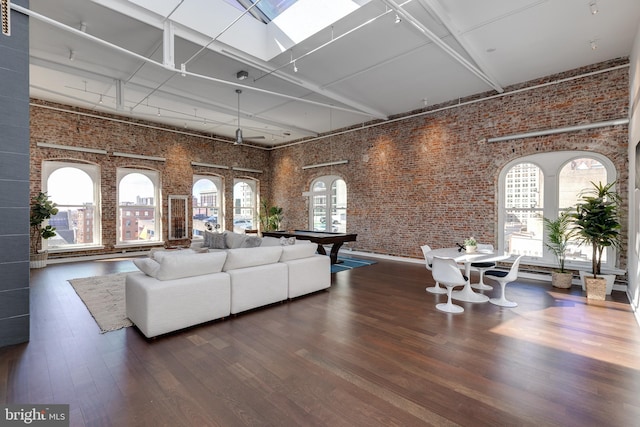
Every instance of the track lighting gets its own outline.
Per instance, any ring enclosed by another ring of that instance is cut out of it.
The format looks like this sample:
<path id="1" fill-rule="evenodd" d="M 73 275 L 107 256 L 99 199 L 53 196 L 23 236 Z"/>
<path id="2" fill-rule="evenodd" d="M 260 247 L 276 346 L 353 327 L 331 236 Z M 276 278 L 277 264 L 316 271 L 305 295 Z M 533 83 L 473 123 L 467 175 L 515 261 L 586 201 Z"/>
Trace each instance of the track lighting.
<path id="1" fill-rule="evenodd" d="M 594 15 L 598 13 L 599 11 L 596 1 L 593 1 L 589 3 L 590 10 L 592 15 Z"/>
<path id="2" fill-rule="evenodd" d="M 294 60 L 293 65 L 293 71 L 297 73 L 298 71 L 298 69 L 296 65 L 296 63 Z"/>
<path id="3" fill-rule="evenodd" d="M 238 80 L 244 80 L 248 78 L 248 72 L 244 70 L 240 70 L 242 71 L 238 71 L 236 76 Z"/>
<path id="4" fill-rule="evenodd" d="M 590 46 L 592 50 L 596 50 L 598 48 L 597 41 L 595 40 L 591 40 L 590 42 Z"/>
<path id="5" fill-rule="evenodd" d="M 103 96 L 102 94 L 100 95 L 99 104 L 103 104 Z"/>
<path id="6" fill-rule="evenodd" d="M 72 61 L 75 59 L 75 52 L 72 50 L 70 50 L 69 53 L 69 60 Z"/>
<path id="7" fill-rule="evenodd" d="M 398 24 L 402 22 L 402 20 L 398 14 L 396 14 L 395 17 L 395 24 Z"/>
<path id="8" fill-rule="evenodd" d="M 160 108 L 158 108 L 157 112 L 157 116 L 161 116 Z"/>

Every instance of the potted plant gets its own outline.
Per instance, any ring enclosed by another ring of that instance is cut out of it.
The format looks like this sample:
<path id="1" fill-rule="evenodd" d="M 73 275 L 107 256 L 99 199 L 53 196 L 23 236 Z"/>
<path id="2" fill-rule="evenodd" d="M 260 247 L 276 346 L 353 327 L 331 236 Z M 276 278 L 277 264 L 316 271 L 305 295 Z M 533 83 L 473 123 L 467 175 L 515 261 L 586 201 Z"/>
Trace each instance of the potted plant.
<path id="1" fill-rule="evenodd" d="M 283 218 L 283 208 L 276 206 L 270 206 L 269 200 L 262 200 L 262 207 L 260 215 L 260 222 L 262 227 L 262 231 L 276 231 L 280 229 L 280 224 Z"/>
<path id="2" fill-rule="evenodd" d="M 553 253 L 558 263 L 559 269 L 552 272 L 552 286 L 566 289 L 571 287 L 573 274 L 565 270 L 566 251 L 570 240 L 576 232 L 573 227 L 572 220 L 569 210 L 563 210 L 556 219 L 543 218 L 544 225 L 547 232 L 547 242 L 545 242 L 545 246 L 549 251 Z"/>
<path id="3" fill-rule="evenodd" d="M 576 231 L 576 236 L 580 244 L 591 245 L 592 249 L 592 277 L 584 277 L 584 282 L 588 298 L 604 300 L 606 294 L 611 292 L 615 275 L 601 275 L 601 262 L 604 250 L 609 247 L 620 248 L 620 233 L 621 225 L 619 217 L 619 210 L 622 200 L 619 194 L 612 189 L 616 182 L 605 184 L 600 183 L 596 184 L 592 182 L 592 188 L 584 190 L 581 194 L 582 201 L 577 204 L 575 212 L 571 214 Z"/>
<path id="4" fill-rule="evenodd" d="M 476 239 L 472 236 L 464 240 L 464 244 L 466 252 L 468 253 L 472 253 L 476 252 L 477 248 L 477 243 Z"/>
<path id="5" fill-rule="evenodd" d="M 47 256 L 47 252 L 41 250 L 42 243 L 42 239 L 48 239 L 56 236 L 55 228 L 50 225 L 43 225 L 46 220 L 59 212 L 56 203 L 51 201 L 46 193 L 41 192 L 32 199 L 30 210 L 30 241 L 31 255 L 30 268 L 41 268 L 46 266 Z"/>

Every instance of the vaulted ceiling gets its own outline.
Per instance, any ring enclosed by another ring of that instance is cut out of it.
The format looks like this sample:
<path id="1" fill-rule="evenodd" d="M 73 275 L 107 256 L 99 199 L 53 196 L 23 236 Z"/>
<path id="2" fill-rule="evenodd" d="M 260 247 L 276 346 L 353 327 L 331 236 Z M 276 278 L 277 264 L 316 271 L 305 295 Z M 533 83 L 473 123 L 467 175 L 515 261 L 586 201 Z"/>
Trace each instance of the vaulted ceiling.
<path id="1" fill-rule="evenodd" d="M 300 0 L 267 25 L 224 0 L 30 0 L 29 10 L 13 4 L 12 8 L 30 15 L 30 96 L 96 111 L 122 115 L 234 139 L 239 118 L 245 144 L 270 147 L 480 93 L 489 92 L 500 93 L 509 85 L 615 58 L 628 56 L 640 21 L 640 0 Z M 246 72 L 246 79 L 238 80 L 238 72 Z"/>

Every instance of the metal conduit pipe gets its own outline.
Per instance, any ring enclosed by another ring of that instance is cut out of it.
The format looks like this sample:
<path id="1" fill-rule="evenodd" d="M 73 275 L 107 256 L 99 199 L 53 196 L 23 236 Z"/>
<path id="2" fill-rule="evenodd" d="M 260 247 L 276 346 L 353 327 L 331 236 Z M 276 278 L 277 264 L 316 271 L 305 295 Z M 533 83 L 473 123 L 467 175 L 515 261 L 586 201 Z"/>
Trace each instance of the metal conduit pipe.
<path id="1" fill-rule="evenodd" d="M 619 119 L 609 121 L 586 124 L 567 127 L 537 131 L 529 132 L 525 133 L 508 135 L 499 137 L 489 138 L 488 137 L 487 142 L 497 142 L 541 136 L 564 133 L 599 128 L 610 126 L 624 125 L 629 123 L 629 118 Z"/>

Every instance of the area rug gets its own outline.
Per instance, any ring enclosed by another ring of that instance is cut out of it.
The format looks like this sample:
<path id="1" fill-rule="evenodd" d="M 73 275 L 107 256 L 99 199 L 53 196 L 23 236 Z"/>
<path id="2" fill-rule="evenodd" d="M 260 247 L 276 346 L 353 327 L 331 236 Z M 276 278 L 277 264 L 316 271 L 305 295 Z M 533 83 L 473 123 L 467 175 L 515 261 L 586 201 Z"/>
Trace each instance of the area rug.
<path id="1" fill-rule="evenodd" d="M 376 261 L 361 259 L 344 257 L 338 256 L 339 263 L 331 265 L 331 273 L 336 273 L 341 271 L 345 271 L 360 267 L 371 265 L 376 263 Z"/>
<path id="2" fill-rule="evenodd" d="M 117 273 L 108 275 L 74 279 L 68 280 L 93 317 L 100 328 L 101 333 L 117 330 L 123 328 L 133 326 L 132 322 L 126 317 L 125 298 L 125 278 L 128 273 Z"/>

